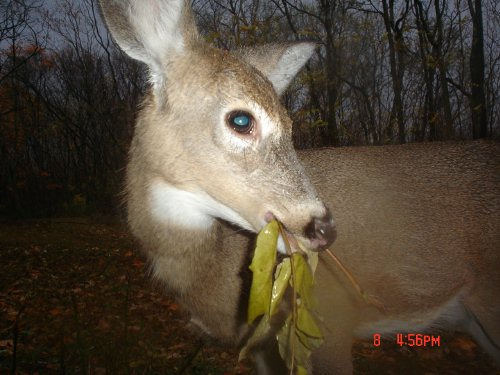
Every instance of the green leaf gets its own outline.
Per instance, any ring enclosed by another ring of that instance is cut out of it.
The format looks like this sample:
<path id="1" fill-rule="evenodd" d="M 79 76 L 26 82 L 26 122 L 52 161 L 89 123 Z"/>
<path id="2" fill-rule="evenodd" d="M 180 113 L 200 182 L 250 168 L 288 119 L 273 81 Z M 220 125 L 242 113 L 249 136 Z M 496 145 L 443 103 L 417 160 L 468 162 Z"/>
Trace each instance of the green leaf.
<path id="1" fill-rule="evenodd" d="M 307 308 L 304 304 L 298 304 L 297 309 L 296 332 L 299 339 L 305 347 L 311 351 L 315 349 L 321 345 L 323 341 L 323 336 L 320 330 L 313 317 Z"/>
<path id="2" fill-rule="evenodd" d="M 294 326 L 292 320 L 292 314 L 286 320 L 284 324 L 278 333 L 277 336 L 278 343 L 280 355 L 289 369 L 293 366 L 294 356 L 294 349 L 293 345 L 295 336 L 295 331 Z"/>
<path id="3" fill-rule="evenodd" d="M 272 287 L 272 291 L 270 307 L 269 315 L 273 316 L 278 309 L 282 300 L 284 294 L 287 288 L 291 274 L 291 263 L 289 258 L 285 258 L 278 266 L 275 273 L 275 280 Z"/>
<path id="4" fill-rule="evenodd" d="M 286 366 L 290 369 L 297 366 L 304 365 L 308 360 L 312 351 L 304 345 L 297 337 L 298 332 L 295 328 L 293 322 L 292 315 L 290 315 L 282 328 L 277 335 L 280 355 L 285 362 Z"/>
<path id="5" fill-rule="evenodd" d="M 301 254 L 295 252 L 292 256 L 293 277 L 291 283 L 292 287 L 296 289 L 301 298 L 304 303 L 308 306 L 314 305 L 313 292 L 312 292 L 314 281 L 313 275 L 309 265 Z"/>
<path id="6" fill-rule="evenodd" d="M 259 232 L 255 251 L 250 268 L 253 272 L 253 276 L 249 299 L 248 316 L 248 323 L 250 324 L 259 316 L 269 312 L 271 301 L 273 278 L 273 271 L 276 263 L 277 245 L 277 241 L 279 233 L 279 223 L 274 220 L 269 223 Z"/>
<path id="7" fill-rule="evenodd" d="M 272 316 L 276 314 L 282 304 L 285 293 L 290 284 L 293 291 L 292 307 L 284 323 L 276 334 L 280 354 L 288 368 L 296 374 L 301 375 L 307 375 L 306 365 L 313 350 L 321 345 L 323 337 L 311 311 L 314 300 L 313 295 L 313 288 L 314 280 L 312 267 L 316 269 L 317 261 L 317 254 L 301 249 L 306 255 L 301 252 L 294 252 L 276 267 L 277 249 L 277 241 L 280 231 L 280 224 L 273 220 L 259 232 L 256 247 L 250 268 L 253 273 L 253 278 L 250 293 L 248 312 L 248 324 L 254 322 L 258 317 L 262 316 L 245 346 L 240 353 L 240 359 L 245 358 L 252 347 L 259 344 L 265 336 L 270 334 Z"/>
<path id="8" fill-rule="evenodd" d="M 321 331 L 315 321 L 313 317 L 307 308 L 304 304 L 298 304 L 297 309 L 297 329 L 305 334 L 310 337 L 319 338 L 323 338 Z"/>

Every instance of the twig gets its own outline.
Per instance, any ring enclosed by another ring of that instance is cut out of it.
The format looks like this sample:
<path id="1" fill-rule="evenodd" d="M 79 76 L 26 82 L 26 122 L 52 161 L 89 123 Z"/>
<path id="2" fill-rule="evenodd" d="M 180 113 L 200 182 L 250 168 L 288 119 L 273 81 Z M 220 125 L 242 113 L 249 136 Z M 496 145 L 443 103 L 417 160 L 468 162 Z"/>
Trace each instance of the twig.
<path id="1" fill-rule="evenodd" d="M 346 276 L 350 282 L 364 301 L 373 306 L 377 308 L 379 311 L 384 312 L 386 311 L 385 306 L 381 302 L 365 293 L 363 289 L 356 280 L 352 274 L 342 263 L 330 250 L 331 249 L 326 249 L 325 251 Z"/>

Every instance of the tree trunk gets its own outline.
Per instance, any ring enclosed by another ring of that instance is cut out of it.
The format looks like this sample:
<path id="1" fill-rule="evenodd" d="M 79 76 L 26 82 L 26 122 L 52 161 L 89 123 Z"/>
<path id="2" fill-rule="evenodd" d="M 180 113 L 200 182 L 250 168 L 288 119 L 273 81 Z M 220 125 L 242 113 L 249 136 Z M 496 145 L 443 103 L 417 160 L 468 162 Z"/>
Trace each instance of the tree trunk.
<path id="1" fill-rule="evenodd" d="M 429 48 L 429 43 L 426 37 L 426 20 L 423 12 L 422 5 L 420 1 L 415 0 L 416 24 L 418 34 L 420 58 L 422 63 L 422 70 L 425 87 L 424 112 L 422 118 L 422 125 L 415 130 L 415 139 L 420 142 L 425 140 L 427 128 L 429 126 L 429 140 L 434 141 L 436 138 L 436 129 L 435 125 L 436 111 L 434 97 L 434 85 L 435 73 L 434 69 L 429 61 L 430 57 Z"/>
<path id="2" fill-rule="evenodd" d="M 473 135 L 473 139 L 484 138 L 488 136 L 488 131 L 486 110 L 487 106 L 485 94 L 484 52 L 483 22 L 482 17 L 482 0 L 474 0 L 474 5 L 472 0 L 468 0 L 468 4 L 473 23 L 473 32 L 470 59 L 471 89 L 470 103 Z"/>
<path id="3" fill-rule="evenodd" d="M 444 114 L 444 119 L 442 128 L 439 135 L 439 140 L 447 140 L 453 137 L 453 122 L 451 110 L 450 98 L 447 79 L 447 69 L 445 61 L 445 57 L 443 54 L 443 26 L 442 15 L 443 11 L 441 8 L 439 0 L 435 0 L 434 3 L 436 15 L 437 39 L 435 46 L 435 53 L 438 65 L 439 75 L 439 80 L 441 91 L 441 102 Z"/>
<path id="4" fill-rule="evenodd" d="M 321 1 L 320 8 L 324 17 L 324 24 L 326 36 L 326 67 L 325 65 L 327 84 L 327 105 L 326 112 L 327 116 L 326 120 L 327 124 L 327 134 L 326 146 L 340 146 L 340 140 L 336 114 L 338 94 L 338 52 L 335 47 L 333 33 L 332 8 L 333 5 L 328 1 Z"/>
<path id="5" fill-rule="evenodd" d="M 398 139 L 401 144 L 406 142 L 406 140 L 402 94 L 402 88 L 404 72 L 403 61 L 403 54 L 402 50 L 403 46 L 402 30 L 393 30 L 394 16 L 394 1 L 383 0 L 383 17 L 388 39 L 391 74 L 394 95 L 393 104 L 394 108 L 393 109 L 397 123 L 398 131 Z M 392 135 L 392 124 L 389 124 L 388 134 Z"/>

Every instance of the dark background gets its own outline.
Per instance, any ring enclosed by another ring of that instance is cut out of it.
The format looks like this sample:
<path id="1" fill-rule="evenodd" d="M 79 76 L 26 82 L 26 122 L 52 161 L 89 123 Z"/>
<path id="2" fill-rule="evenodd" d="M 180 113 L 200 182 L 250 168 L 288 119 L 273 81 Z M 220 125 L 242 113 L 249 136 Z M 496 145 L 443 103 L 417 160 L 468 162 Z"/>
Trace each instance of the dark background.
<path id="1" fill-rule="evenodd" d="M 294 122 L 294 141 L 297 148 L 414 142 L 499 137 L 500 51 L 500 7 L 495 0 L 443 0 L 421 1 L 319 0 L 303 1 L 195 0 L 194 4 L 200 29 L 207 40 L 227 49 L 266 42 L 304 39 L 316 41 L 319 47 L 313 57 L 283 98 Z M 0 0 L 0 216 L 16 217 L 120 213 L 120 195 L 124 167 L 138 104 L 147 87 L 143 66 L 125 57 L 112 42 L 103 26 L 95 0 Z"/>

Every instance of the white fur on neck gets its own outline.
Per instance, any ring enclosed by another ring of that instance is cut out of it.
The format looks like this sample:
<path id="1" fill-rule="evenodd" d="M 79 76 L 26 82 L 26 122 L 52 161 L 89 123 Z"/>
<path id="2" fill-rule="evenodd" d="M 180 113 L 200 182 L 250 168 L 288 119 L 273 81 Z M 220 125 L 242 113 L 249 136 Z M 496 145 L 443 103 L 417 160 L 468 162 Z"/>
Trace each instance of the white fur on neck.
<path id="1" fill-rule="evenodd" d="M 207 194 L 202 192 L 191 192 L 179 189 L 162 181 L 155 181 L 150 188 L 150 208 L 153 216 L 160 221 L 174 223 L 187 229 L 203 230 L 211 227 L 215 218 L 219 218 L 235 224 L 243 228 L 251 231 L 255 231 L 251 224 L 242 217 L 236 212 L 213 198 Z"/>

